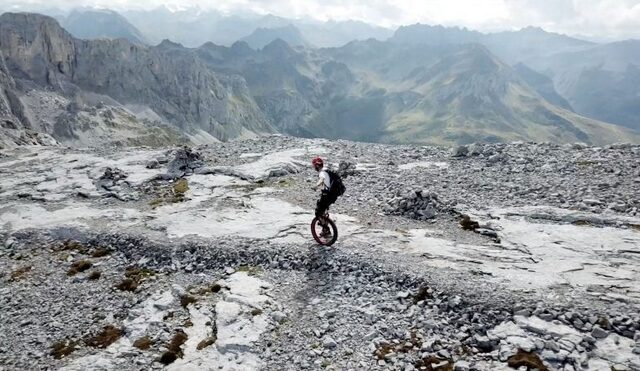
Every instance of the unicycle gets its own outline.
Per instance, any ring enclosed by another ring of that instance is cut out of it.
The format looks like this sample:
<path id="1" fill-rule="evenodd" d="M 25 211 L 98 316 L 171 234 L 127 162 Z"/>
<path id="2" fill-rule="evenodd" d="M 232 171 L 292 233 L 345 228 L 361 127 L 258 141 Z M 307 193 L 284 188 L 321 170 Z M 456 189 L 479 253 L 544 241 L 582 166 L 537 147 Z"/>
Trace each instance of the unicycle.
<path id="1" fill-rule="evenodd" d="M 311 225 L 311 231 L 314 238 L 317 243 L 324 246 L 330 246 L 335 243 L 338 237 L 338 232 L 337 228 L 335 224 L 330 218 L 328 213 L 326 213 L 321 217 L 316 217 L 312 220 Z"/>

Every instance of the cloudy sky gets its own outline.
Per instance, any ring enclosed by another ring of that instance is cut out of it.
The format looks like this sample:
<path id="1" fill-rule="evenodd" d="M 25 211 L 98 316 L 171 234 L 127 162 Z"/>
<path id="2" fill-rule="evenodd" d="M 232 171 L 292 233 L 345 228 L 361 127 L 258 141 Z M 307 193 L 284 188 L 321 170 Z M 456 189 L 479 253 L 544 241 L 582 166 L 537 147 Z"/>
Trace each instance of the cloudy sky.
<path id="1" fill-rule="evenodd" d="M 640 38 L 640 0 L 216 0 L 212 1 L 192 0 L 0 0 L 0 8 L 5 10 L 16 5 L 23 7 L 53 6 L 67 9 L 79 6 L 93 6 L 109 8 L 118 10 L 148 8 L 166 5 L 173 9 L 196 7 L 204 9 L 216 9 L 230 13 L 248 11 L 296 18 L 311 17 L 323 20 L 332 19 L 338 20 L 355 19 L 390 27 L 406 24 L 420 23 L 455 25 L 486 31 L 520 28 L 531 25 L 538 26 L 550 31 L 608 39 Z"/>

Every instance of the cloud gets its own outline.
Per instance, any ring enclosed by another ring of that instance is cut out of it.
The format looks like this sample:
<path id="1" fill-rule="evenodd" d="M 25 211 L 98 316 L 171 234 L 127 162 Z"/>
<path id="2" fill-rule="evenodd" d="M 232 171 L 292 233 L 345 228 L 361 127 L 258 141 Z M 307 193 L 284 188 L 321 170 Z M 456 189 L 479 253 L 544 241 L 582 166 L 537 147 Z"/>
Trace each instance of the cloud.
<path id="1" fill-rule="evenodd" d="M 531 25 L 562 33 L 577 34 L 607 38 L 640 38 L 640 0 L 214 0 L 205 1 L 201 0 L 0 0 L 0 9 L 8 9 L 17 5 L 23 8 L 54 7 L 65 9 L 81 6 L 96 6 L 118 10 L 148 8 L 166 5 L 172 9 L 195 7 L 206 9 L 215 9 L 225 12 L 256 12 L 260 14 L 270 13 L 284 17 L 303 18 L 309 17 L 324 20 L 332 19 L 339 20 L 355 19 L 386 26 L 396 26 L 404 24 L 423 23 L 466 26 L 473 29 L 488 30 L 515 29 Z"/>

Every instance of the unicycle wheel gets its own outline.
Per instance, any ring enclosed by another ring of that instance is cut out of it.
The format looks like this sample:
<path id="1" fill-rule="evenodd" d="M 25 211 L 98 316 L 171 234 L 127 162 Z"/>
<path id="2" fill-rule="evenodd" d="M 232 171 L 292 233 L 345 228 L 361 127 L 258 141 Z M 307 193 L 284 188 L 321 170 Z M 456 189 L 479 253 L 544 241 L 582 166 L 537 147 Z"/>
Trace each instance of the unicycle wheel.
<path id="1" fill-rule="evenodd" d="M 336 226 L 334 222 L 329 218 L 325 218 L 326 223 L 323 227 L 320 218 L 316 217 L 311 221 L 311 231 L 314 238 L 318 244 L 325 246 L 330 246 L 335 243 L 338 237 L 338 231 Z"/>

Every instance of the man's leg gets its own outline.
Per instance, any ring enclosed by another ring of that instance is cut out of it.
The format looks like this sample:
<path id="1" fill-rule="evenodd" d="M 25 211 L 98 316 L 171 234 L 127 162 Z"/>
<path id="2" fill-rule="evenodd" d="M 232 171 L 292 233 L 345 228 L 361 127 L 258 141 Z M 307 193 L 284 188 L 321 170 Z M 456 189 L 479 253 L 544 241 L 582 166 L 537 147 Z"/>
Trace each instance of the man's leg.
<path id="1" fill-rule="evenodd" d="M 326 237 L 331 235 L 331 232 L 326 222 L 323 217 L 329 206 L 331 201 L 329 195 L 324 192 L 321 197 L 317 202 L 317 206 L 315 212 L 316 217 L 319 217 L 320 223 L 323 228 L 321 236 Z"/>
<path id="2" fill-rule="evenodd" d="M 317 202 L 317 207 L 316 205 L 315 213 L 316 217 L 321 218 L 324 214 L 328 208 L 330 203 L 329 202 L 329 198 L 327 194 L 323 193 L 320 198 Z"/>

